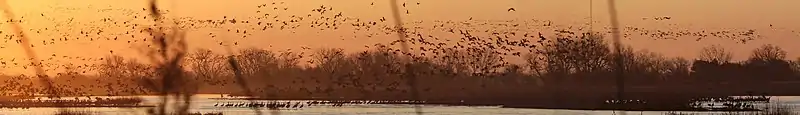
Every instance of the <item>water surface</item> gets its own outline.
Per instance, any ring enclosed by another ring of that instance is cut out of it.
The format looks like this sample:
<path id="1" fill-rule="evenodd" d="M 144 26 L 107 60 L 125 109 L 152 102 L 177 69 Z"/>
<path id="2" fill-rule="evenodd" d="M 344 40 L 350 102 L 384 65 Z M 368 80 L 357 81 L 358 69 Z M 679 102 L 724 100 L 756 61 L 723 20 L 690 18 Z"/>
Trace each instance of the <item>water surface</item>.
<path id="1" fill-rule="evenodd" d="M 468 107 L 464 106 L 447 106 L 425 105 L 421 107 L 424 115 L 612 115 L 620 112 L 608 111 L 570 110 L 529 109 L 508 108 L 504 108 L 493 106 Z M 342 107 L 312 106 L 296 110 L 283 110 L 277 111 L 282 115 L 417 115 L 413 105 L 380 104 L 373 104 L 371 105 L 346 105 Z M 221 112 L 227 115 L 254 115 L 253 109 L 247 108 L 236 108 L 214 107 L 213 105 L 217 103 L 234 102 L 246 102 L 243 100 L 226 100 L 208 99 L 211 98 L 217 98 L 221 96 L 215 94 L 210 94 L 206 95 L 198 95 L 193 98 L 192 108 L 189 111 L 196 112 Z M 90 113 L 100 115 L 139 115 L 146 114 L 146 108 L 66 108 L 66 110 L 81 111 L 87 111 Z M 58 111 L 58 108 L 31 108 L 27 109 L 0 109 L 0 115 L 52 115 Z M 780 101 L 792 107 L 800 107 L 800 97 L 773 97 L 773 101 Z M 660 111 L 628 111 L 626 115 L 661 115 L 665 113 Z M 157 102 L 161 99 L 156 96 L 140 96 L 145 100 L 144 104 L 152 104 Z M 261 109 L 263 113 L 268 115 L 272 111 L 265 109 Z M 281 101 L 302 102 L 307 100 L 283 100 Z M 712 114 L 707 112 L 701 114 Z M 800 110 L 794 110 L 799 112 Z"/>

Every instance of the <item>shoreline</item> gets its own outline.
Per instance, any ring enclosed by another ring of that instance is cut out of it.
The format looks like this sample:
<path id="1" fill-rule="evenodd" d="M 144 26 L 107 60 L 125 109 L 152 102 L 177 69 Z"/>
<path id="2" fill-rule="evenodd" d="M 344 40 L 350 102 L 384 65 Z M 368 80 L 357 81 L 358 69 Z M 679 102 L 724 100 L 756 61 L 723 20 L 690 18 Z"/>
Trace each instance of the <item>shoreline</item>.
<path id="1" fill-rule="evenodd" d="M 0 104 L 0 109 L 9 108 L 49 108 L 53 107 L 62 108 L 144 108 L 157 107 L 153 105 L 87 105 L 58 105 L 60 106 L 52 105 L 46 105 L 30 106 L 26 106 L 10 105 L 12 106 Z"/>
<path id="2" fill-rule="evenodd" d="M 210 100 L 266 100 L 289 101 L 314 101 L 329 104 L 384 104 L 407 105 L 431 105 L 454 106 L 466 106 L 470 107 L 483 106 L 488 106 L 504 108 L 533 109 L 575 110 L 586 110 L 590 111 L 605 110 L 621 110 L 612 104 L 606 104 L 602 102 L 609 97 L 598 95 L 580 95 L 576 94 L 570 95 L 563 95 L 554 97 L 547 95 L 515 96 L 515 97 L 498 98 L 452 99 L 431 99 L 419 101 L 399 100 L 385 98 L 381 99 L 334 98 L 305 98 L 301 97 L 287 98 L 277 98 L 273 97 L 269 98 L 247 97 L 237 96 L 229 94 L 196 94 Z M 622 109 L 628 111 L 695 111 L 712 112 L 717 111 L 721 112 L 732 111 L 761 111 L 757 109 L 744 109 L 740 108 L 732 109 L 716 108 L 712 109 L 708 108 L 696 108 L 681 106 L 682 102 L 689 102 L 690 100 L 699 97 L 685 94 L 673 94 L 667 95 L 663 92 L 659 93 L 651 92 L 638 92 L 636 97 L 627 97 L 630 98 L 636 98 L 644 100 L 655 100 L 650 101 L 646 104 L 629 104 L 627 109 Z M 0 104 L 0 108 L 7 108 L 11 107 L 18 108 L 55 107 L 99 107 L 122 108 L 131 108 L 156 107 L 149 105 L 91 105 L 91 103 L 83 103 L 75 105 L 63 105 L 57 106 L 47 103 L 40 104 L 21 105 L 13 104 Z M 706 96 L 717 97 L 722 95 L 704 95 Z M 159 96 L 157 95 L 138 95 L 141 96 Z M 370 103 L 363 103 L 368 101 Z"/>
<path id="3" fill-rule="evenodd" d="M 315 99 L 313 101 L 321 101 L 321 103 L 335 104 L 336 103 L 355 103 L 367 101 L 373 101 L 367 104 L 386 104 L 419 105 L 431 105 L 454 106 L 483 107 L 489 106 L 494 107 L 505 108 L 528 109 L 539 109 L 562 110 L 582 110 L 593 111 L 614 110 L 637 111 L 670 111 L 693 112 L 691 111 L 700 112 L 736 112 L 759 111 L 763 110 L 752 108 L 753 109 L 741 108 L 738 109 L 734 108 L 695 108 L 675 106 L 665 106 L 661 107 L 655 106 L 644 106 L 631 104 L 629 108 L 624 109 L 620 109 L 610 104 L 603 105 L 595 104 L 572 104 L 560 105 L 562 106 L 545 103 L 529 103 L 523 102 L 519 103 L 503 102 L 487 102 L 473 101 L 461 102 L 443 101 L 421 102 L 399 102 L 402 100 L 353 100 L 339 99 L 335 100 Z M 228 98 L 227 100 L 275 100 L 279 101 L 283 99 L 268 99 L 246 98 Z M 295 99 L 298 100 L 307 100 L 305 99 Z"/>

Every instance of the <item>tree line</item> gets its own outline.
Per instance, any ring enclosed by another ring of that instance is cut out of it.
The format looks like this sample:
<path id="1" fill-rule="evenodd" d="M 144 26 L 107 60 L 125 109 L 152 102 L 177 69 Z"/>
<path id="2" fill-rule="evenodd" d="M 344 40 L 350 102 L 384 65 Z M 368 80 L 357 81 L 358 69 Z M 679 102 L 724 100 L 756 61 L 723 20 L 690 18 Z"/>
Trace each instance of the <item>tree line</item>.
<path id="1" fill-rule="evenodd" d="M 245 90 L 234 84 L 240 82 L 248 82 L 252 92 L 261 97 L 280 98 L 405 99 L 411 98 L 411 87 L 407 84 L 413 80 L 422 99 L 445 99 L 488 98 L 503 96 L 512 96 L 546 92 L 548 87 L 591 89 L 596 88 L 600 89 L 613 87 L 616 79 L 615 71 L 622 71 L 628 87 L 653 86 L 675 86 L 691 84 L 764 84 L 791 81 L 800 81 L 800 58 L 793 60 L 786 59 L 786 51 L 774 45 L 767 44 L 753 50 L 747 60 L 732 61 L 732 53 L 717 45 L 712 45 L 702 49 L 698 58 L 692 59 L 665 56 L 644 50 L 635 51 L 630 47 L 624 47 L 617 56 L 602 37 L 585 34 L 583 36 L 558 38 L 542 49 L 523 55 L 524 63 L 510 63 L 504 60 L 506 56 L 492 49 L 482 48 L 457 48 L 441 49 L 442 53 L 434 55 L 420 56 L 394 50 L 386 46 L 376 47 L 362 52 L 348 53 L 339 48 L 326 48 L 316 49 L 310 57 L 296 52 L 279 52 L 254 48 L 245 49 L 233 56 L 238 62 L 245 81 L 236 81 L 227 56 L 215 53 L 206 49 L 200 49 L 190 54 L 183 60 L 184 72 L 186 76 L 182 83 L 196 93 L 240 93 Z M 142 82 L 161 74 L 154 66 L 118 56 L 110 56 L 97 67 L 97 75 L 84 75 L 67 66 L 66 71 L 55 77 L 53 83 L 63 95 L 120 95 L 153 94 L 154 83 Z M 18 94 L 32 94 L 44 91 L 37 84 L 35 78 L 22 75 L 14 76 L 4 76 L 5 83 L 0 87 L 5 95 Z M 303 58 L 310 58 L 308 66 L 300 64 Z M 622 63 L 623 68 L 615 68 L 616 63 Z M 620 57 L 622 61 L 614 61 Z"/>

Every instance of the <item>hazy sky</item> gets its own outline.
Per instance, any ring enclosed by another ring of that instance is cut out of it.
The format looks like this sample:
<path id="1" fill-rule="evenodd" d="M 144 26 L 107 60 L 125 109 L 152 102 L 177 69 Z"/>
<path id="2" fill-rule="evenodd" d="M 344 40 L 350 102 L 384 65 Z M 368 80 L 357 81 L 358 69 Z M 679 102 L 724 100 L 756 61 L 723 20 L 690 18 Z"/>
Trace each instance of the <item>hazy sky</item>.
<path id="1" fill-rule="evenodd" d="M 752 49 L 766 43 L 778 45 L 789 53 L 788 57 L 793 60 L 800 56 L 800 22 L 800 8 L 796 7 L 798 0 L 617 0 L 620 25 L 625 26 L 672 30 L 745 30 L 754 29 L 764 38 L 742 44 L 734 40 L 718 39 L 711 38 L 698 41 L 693 38 L 678 38 L 678 40 L 656 40 L 641 36 L 634 36 L 629 39 L 624 39 L 623 43 L 638 49 L 645 49 L 671 56 L 695 57 L 700 48 L 713 44 L 719 44 L 734 52 L 735 59 L 745 59 Z M 472 18 L 478 20 L 550 20 L 555 25 L 585 27 L 591 17 L 595 21 L 593 29 L 602 32 L 609 24 L 607 0 L 424 0 L 397 0 L 408 4 L 400 9 L 410 13 L 401 15 L 405 22 L 442 20 L 463 21 Z M 8 4 L 18 18 L 23 17 L 23 31 L 31 37 L 33 43 L 65 37 L 57 33 L 71 33 L 78 35 L 81 31 L 66 31 L 72 28 L 101 28 L 105 25 L 90 22 L 106 17 L 110 17 L 115 20 L 130 20 L 122 18 L 120 12 L 102 12 L 97 9 L 117 8 L 130 9 L 139 13 L 148 6 L 146 0 L 9 0 Z M 198 19 L 219 19 L 223 17 L 240 18 L 256 16 L 257 6 L 263 4 L 273 7 L 287 8 L 287 10 L 272 13 L 282 16 L 296 15 L 303 16 L 313 13 L 311 9 L 327 6 L 350 17 L 355 17 L 366 20 L 377 20 L 384 17 L 390 21 L 383 23 L 389 25 L 393 21 L 388 0 L 240 0 L 234 2 L 223 0 L 161 0 L 159 7 L 170 10 L 170 17 L 190 17 Z M 301 46 L 318 47 L 340 47 L 352 50 L 360 50 L 365 45 L 397 39 L 390 35 L 372 37 L 354 36 L 351 30 L 330 30 L 300 29 L 293 31 L 271 31 L 251 32 L 246 39 L 240 39 L 241 35 L 224 31 L 230 29 L 245 28 L 241 26 L 226 26 L 218 28 L 206 28 L 192 29 L 189 36 L 191 48 L 210 48 L 216 51 L 222 51 L 219 42 L 237 42 L 235 49 L 254 47 L 278 49 L 297 48 Z M 115 50 L 114 54 L 133 56 L 142 56 L 137 52 L 141 47 L 129 44 L 125 40 L 115 41 L 74 41 L 34 47 L 41 58 L 46 59 L 52 55 L 65 56 L 99 57 L 111 54 L 109 50 Z M 25 58 L 19 45 L 12 40 L 7 42 L 0 42 L 1 61 L 11 62 L 15 58 L 21 63 L 20 59 Z M 75 23 L 89 24 L 85 27 L 80 25 L 53 26 L 73 17 Z M 24 70 L 21 66 L 6 65 L 6 73 L 18 73 Z M 3 27 L 2 36 L 10 35 L 9 23 L 1 22 Z M 52 34 L 38 35 L 35 29 L 47 28 Z M 51 63 L 80 62 L 79 60 L 45 61 Z M 653 17 L 670 16 L 670 20 L 652 20 Z M 126 28 L 108 28 L 104 31 L 121 31 Z M 62 8 L 77 8 L 76 11 L 68 11 Z M 213 38 L 209 37 L 210 32 L 218 37 Z M 513 7 L 516 11 L 508 12 Z M 534 32 L 539 30 L 528 30 Z"/>

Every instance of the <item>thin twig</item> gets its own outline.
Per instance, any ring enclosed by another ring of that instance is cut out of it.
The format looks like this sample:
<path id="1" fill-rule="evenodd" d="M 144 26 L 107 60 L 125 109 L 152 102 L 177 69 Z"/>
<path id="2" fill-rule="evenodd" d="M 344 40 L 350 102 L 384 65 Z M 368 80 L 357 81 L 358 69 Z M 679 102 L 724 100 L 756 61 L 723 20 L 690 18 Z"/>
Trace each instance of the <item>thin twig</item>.
<path id="1" fill-rule="evenodd" d="M 29 44 L 29 40 L 28 38 L 22 30 L 22 28 L 20 24 L 13 21 L 15 16 L 11 8 L 6 0 L 2 0 L 2 7 L 5 13 L 5 17 L 12 20 L 11 23 L 12 27 L 12 31 L 19 34 L 20 39 L 21 43 L 20 44 L 24 51 L 26 55 L 27 56 L 31 59 L 31 63 L 41 63 L 35 52 L 31 46 L 33 44 Z M 50 97 L 60 97 L 58 93 L 52 84 L 53 83 L 51 79 L 47 76 L 44 69 L 40 66 L 35 66 L 33 67 L 35 71 L 35 72 L 41 83 L 45 85 L 46 90 L 47 90 Z M 58 102 L 56 102 L 56 106 L 61 106 L 62 103 Z"/>
<path id="2" fill-rule="evenodd" d="M 395 24 L 397 31 L 398 39 L 402 42 L 401 45 L 401 50 L 406 53 L 411 53 L 409 49 L 408 42 L 407 44 L 406 37 L 405 28 L 403 27 L 402 18 L 397 4 L 397 0 L 391 0 L 391 7 L 393 16 L 395 19 Z M 418 90 L 416 82 L 416 76 L 411 71 L 407 71 L 403 73 L 408 80 L 408 84 L 411 88 L 412 98 L 416 100 L 413 101 L 420 101 L 419 98 Z M 419 104 L 415 104 L 414 108 L 417 115 L 421 115 L 423 114 L 422 109 Z M 412 57 L 408 57 L 408 62 L 405 67 L 406 70 L 411 70 L 415 69 L 411 66 Z"/>
<path id="3" fill-rule="evenodd" d="M 250 90 L 249 85 L 248 85 L 246 80 L 242 77 L 242 73 L 239 65 L 235 59 L 236 58 L 232 55 L 230 55 L 228 61 L 231 66 L 235 76 L 236 81 L 237 79 L 237 84 L 243 89 L 244 93 L 248 96 L 253 96 L 253 94 Z M 253 110 L 257 115 L 261 115 L 262 114 L 261 111 L 259 111 L 257 107 L 251 107 Z M 272 114 L 279 114 L 274 110 L 273 110 Z M 230 47 L 228 47 L 228 51 L 231 51 Z M 251 103 L 256 101 L 253 100 L 249 100 L 251 101 Z"/>
<path id="4" fill-rule="evenodd" d="M 617 100 L 621 102 L 618 109 L 622 112 L 619 113 L 623 115 L 625 114 L 624 91 L 625 93 L 624 73 L 624 69 L 625 69 L 623 64 L 621 44 L 620 37 L 619 25 L 615 0 L 610 0 L 608 1 L 611 26 L 612 32 L 611 32 L 616 54 L 615 61 L 617 62 L 615 66 L 616 66 L 617 69 L 615 73 L 617 74 Z"/>

